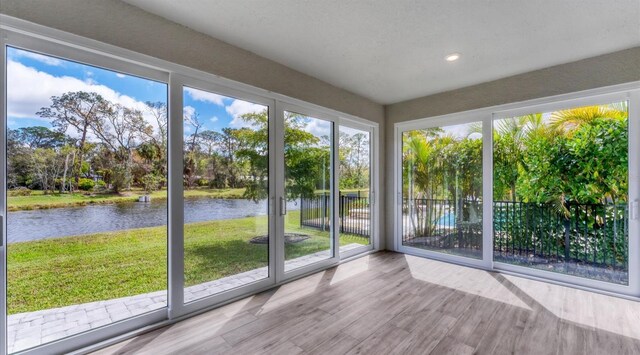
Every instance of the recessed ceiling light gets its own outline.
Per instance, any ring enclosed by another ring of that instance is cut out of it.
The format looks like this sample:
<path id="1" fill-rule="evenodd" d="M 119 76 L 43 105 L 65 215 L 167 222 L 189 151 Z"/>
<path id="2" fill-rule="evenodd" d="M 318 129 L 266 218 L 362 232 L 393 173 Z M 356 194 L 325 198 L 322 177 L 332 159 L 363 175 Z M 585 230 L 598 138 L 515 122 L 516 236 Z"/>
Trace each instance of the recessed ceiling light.
<path id="1" fill-rule="evenodd" d="M 445 58 L 446 61 L 451 62 L 458 60 L 460 58 L 460 54 L 458 53 L 454 53 L 447 55 Z"/>

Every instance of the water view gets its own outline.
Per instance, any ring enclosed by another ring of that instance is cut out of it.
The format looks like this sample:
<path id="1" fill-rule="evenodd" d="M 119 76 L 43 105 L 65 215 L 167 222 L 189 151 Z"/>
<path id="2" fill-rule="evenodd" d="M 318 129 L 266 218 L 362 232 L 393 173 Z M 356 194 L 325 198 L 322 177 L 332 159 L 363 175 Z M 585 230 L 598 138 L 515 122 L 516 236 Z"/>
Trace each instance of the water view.
<path id="1" fill-rule="evenodd" d="M 149 203 L 131 202 L 103 205 L 97 205 L 10 212 L 7 219 L 8 243 L 30 241 L 51 238 L 82 235 L 103 232 L 167 225 L 167 211 L 166 200 L 156 200 Z M 186 199 L 184 204 L 185 214 L 184 218 L 186 223 L 239 218 L 254 216 L 267 216 L 267 200 L 257 202 L 244 199 L 226 199 L 194 198 Z M 301 209 L 298 201 L 288 201 L 287 208 L 292 211 Z"/>

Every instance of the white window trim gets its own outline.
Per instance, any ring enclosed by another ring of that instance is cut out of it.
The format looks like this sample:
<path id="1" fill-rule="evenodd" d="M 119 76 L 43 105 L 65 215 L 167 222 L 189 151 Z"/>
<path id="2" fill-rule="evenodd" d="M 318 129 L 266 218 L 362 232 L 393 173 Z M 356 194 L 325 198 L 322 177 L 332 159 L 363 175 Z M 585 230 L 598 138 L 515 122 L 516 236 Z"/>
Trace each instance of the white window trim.
<path id="1" fill-rule="evenodd" d="M 394 242 L 394 247 L 396 251 L 474 267 L 482 269 L 517 274 L 523 276 L 596 292 L 640 300 L 640 221 L 636 219 L 629 219 L 629 285 L 621 285 L 575 276 L 556 273 L 493 261 L 493 138 L 492 129 L 494 120 L 535 112 L 544 112 L 575 107 L 623 101 L 629 101 L 629 202 L 640 201 L 640 81 L 633 82 L 548 97 L 419 119 L 398 123 L 394 125 Z M 402 245 L 402 212 L 400 207 L 402 202 L 402 133 L 411 130 L 473 122 L 483 122 L 483 260 L 476 260 Z"/>

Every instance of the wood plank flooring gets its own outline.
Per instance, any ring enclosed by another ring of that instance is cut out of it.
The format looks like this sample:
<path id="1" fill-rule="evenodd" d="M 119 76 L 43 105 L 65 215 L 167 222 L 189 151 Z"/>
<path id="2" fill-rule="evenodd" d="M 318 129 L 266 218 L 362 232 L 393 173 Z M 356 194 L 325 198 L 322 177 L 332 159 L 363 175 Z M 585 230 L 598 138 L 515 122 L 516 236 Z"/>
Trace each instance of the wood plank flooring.
<path id="1" fill-rule="evenodd" d="M 391 252 L 383 252 L 370 255 L 233 303 L 173 325 L 153 331 L 101 350 L 98 354 L 357 354 L 640 354 L 640 303 L 512 276 L 489 272 Z"/>

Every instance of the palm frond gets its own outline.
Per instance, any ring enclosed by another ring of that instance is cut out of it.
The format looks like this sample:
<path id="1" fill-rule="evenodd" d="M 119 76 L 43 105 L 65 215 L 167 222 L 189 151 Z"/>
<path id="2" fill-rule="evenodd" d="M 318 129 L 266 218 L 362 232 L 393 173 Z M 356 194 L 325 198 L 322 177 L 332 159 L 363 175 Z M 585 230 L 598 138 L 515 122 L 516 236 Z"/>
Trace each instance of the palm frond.
<path id="1" fill-rule="evenodd" d="M 618 105 L 621 107 L 614 107 L 611 105 L 604 105 L 588 106 L 558 111 L 551 113 L 550 124 L 553 128 L 560 129 L 567 133 L 582 125 L 590 123 L 598 119 L 625 119 L 629 116 L 623 103 L 613 105 Z"/>

